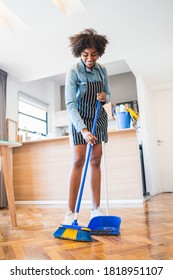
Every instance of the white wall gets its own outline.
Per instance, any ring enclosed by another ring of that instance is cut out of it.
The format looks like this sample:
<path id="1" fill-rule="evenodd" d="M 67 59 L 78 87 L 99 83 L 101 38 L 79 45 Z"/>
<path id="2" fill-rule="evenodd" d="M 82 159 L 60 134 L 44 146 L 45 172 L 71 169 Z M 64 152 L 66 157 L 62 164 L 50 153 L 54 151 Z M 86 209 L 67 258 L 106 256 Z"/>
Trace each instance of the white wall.
<path id="1" fill-rule="evenodd" d="M 157 144 L 157 140 L 156 121 L 154 117 L 153 110 L 154 106 L 153 101 L 153 97 L 152 93 L 146 85 L 141 77 L 136 77 L 137 88 L 139 105 L 140 119 L 140 124 L 141 128 L 139 130 L 139 136 L 141 140 L 143 147 L 144 157 L 145 171 L 146 179 L 147 191 L 149 191 L 152 196 L 160 192 L 162 187 L 161 184 L 160 170 L 159 161 L 158 149 Z"/>
<path id="2" fill-rule="evenodd" d="M 49 116 L 48 123 L 49 133 L 55 133 L 55 110 L 58 106 L 59 102 L 59 96 L 60 96 L 59 92 L 60 90 L 58 86 L 52 81 L 45 79 L 35 81 L 26 83 L 20 83 L 10 78 L 8 78 L 7 83 L 7 87 L 6 114 L 6 118 L 9 118 L 13 120 L 18 121 L 18 92 L 21 91 L 48 103 L 49 105 L 49 112 L 48 110 Z"/>
<path id="3" fill-rule="evenodd" d="M 129 73 L 123 73 L 115 75 L 110 76 L 109 78 L 111 94 L 111 102 L 114 104 L 122 102 L 132 101 L 133 100 L 137 100 L 137 99 L 136 79 L 132 72 L 127 72 Z"/>

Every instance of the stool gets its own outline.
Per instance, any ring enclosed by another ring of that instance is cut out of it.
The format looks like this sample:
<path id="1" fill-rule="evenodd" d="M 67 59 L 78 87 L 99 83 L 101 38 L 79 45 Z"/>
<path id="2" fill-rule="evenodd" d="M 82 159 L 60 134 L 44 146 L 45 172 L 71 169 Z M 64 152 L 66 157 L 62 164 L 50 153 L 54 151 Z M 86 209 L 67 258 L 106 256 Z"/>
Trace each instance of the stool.
<path id="1" fill-rule="evenodd" d="M 2 158 L 2 171 L 4 178 L 5 186 L 7 197 L 8 204 L 9 210 L 10 215 L 11 219 L 12 226 L 16 227 L 17 226 L 16 211 L 14 195 L 13 181 L 12 154 L 12 148 L 19 146 L 23 145 L 22 144 L 17 142 L 6 141 L 0 140 L 0 155 Z"/>

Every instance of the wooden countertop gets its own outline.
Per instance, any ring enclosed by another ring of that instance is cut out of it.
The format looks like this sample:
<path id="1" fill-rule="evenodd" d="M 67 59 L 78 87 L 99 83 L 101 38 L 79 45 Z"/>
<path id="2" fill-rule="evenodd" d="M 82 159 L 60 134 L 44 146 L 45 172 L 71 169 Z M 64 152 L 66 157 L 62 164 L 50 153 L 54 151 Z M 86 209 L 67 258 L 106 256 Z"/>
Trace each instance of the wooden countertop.
<path id="1" fill-rule="evenodd" d="M 60 136 L 52 138 L 41 139 L 26 141 L 20 142 L 23 144 L 29 144 L 48 142 L 56 141 L 67 140 L 69 139 L 69 136 Z M 128 133 L 135 132 L 137 131 L 133 128 L 128 128 L 130 129 L 122 129 L 118 130 L 120 129 L 114 130 L 116 129 L 108 130 L 108 135 L 111 134 L 119 134 Z"/>

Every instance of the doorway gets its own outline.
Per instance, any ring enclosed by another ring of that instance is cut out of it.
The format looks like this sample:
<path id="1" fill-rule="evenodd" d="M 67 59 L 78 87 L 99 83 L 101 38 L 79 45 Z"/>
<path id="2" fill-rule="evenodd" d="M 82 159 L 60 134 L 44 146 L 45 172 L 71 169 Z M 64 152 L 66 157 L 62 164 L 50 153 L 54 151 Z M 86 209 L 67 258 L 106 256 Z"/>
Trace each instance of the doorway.
<path id="1" fill-rule="evenodd" d="M 159 158 L 160 169 L 161 173 L 162 185 L 162 191 L 165 192 L 173 192 L 173 178 L 172 165 L 171 163 L 173 159 L 173 147 L 172 143 L 173 135 L 173 126 L 172 122 L 173 108 L 173 89 L 168 89 L 166 90 L 158 91 L 154 93 L 154 102 L 156 118 L 157 128 L 157 139 Z"/>

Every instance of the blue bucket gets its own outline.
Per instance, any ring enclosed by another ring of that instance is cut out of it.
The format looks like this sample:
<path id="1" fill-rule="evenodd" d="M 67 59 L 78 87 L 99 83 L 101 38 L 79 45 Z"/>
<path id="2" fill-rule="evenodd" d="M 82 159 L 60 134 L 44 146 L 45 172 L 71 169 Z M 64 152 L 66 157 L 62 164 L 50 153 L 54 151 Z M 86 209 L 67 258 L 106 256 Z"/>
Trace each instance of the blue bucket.
<path id="1" fill-rule="evenodd" d="M 123 129 L 130 128 L 130 113 L 128 112 L 119 112 L 115 114 L 116 119 L 117 123 L 119 129 Z"/>

